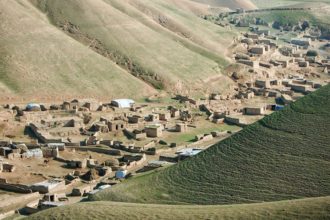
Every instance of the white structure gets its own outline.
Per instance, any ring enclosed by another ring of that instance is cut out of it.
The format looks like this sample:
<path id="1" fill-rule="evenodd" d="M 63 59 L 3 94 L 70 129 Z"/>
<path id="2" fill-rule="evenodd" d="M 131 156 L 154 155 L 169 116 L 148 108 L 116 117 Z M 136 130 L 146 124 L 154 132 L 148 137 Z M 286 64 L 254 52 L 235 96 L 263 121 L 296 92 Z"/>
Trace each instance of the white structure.
<path id="1" fill-rule="evenodd" d="M 38 104 L 34 103 L 30 103 L 26 106 L 26 110 L 29 111 L 37 111 L 41 109 L 41 106 Z"/>
<path id="2" fill-rule="evenodd" d="M 65 149 L 65 144 L 63 143 L 49 143 L 48 142 L 47 147 L 51 149 L 56 149 L 56 148 L 60 151 L 64 151 Z"/>
<path id="3" fill-rule="evenodd" d="M 35 192 L 44 193 L 49 193 L 58 190 L 64 190 L 66 189 L 65 185 L 65 181 L 61 179 L 50 179 L 42 182 L 36 183 L 30 186 L 31 190 Z"/>
<path id="4" fill-rule="evenodd" d="M 111 103 L 112 105 L 117 107 L 120 108 L 128 108 L 133 107 L 131 106 L 135 103 L 134 100 L 128 99 L 115 99 L 117 100 L 112 100 Z"/>

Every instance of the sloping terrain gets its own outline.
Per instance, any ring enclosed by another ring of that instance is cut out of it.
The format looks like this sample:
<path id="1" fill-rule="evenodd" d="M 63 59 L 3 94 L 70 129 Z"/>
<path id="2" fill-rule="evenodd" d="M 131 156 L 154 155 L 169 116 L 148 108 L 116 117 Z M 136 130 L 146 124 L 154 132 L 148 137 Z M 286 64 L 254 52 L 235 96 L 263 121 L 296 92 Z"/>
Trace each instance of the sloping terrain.
<path id="1" fill-rule="evenodd" d="M 67 220 L 94 219 L 113 219 L 118 220 L 123 219 L 127 220 L 150 219 L 161 219 L 165 220 L 180 219 L 284 219 L 330 219 L 330 197 L 322 197 L 318 198 L 286 201 L 241 205 L 206 206 L 176 205 L 160 205 L 140 204 L 124 203 L 102 202 L 94 202 L 82 203 L 60 208 L 51 209 L 35 214 L 28 218 L 33 220 L 46 219 L 63 219 L 63 215 Z"/>
<path id="2" fill-rule="evenodd" d="M 210 48 L 217 48 L 215 38 L 220 39 L 221 36 L 228 44 L 232 41 L 233 34 L 222 35 L 223 31 L 214 25 L 208 32 L 213 32 L 207 37 L 200 39 L 198 33 L 208 29 L 202 26 L 207 23 L 191 12 L 180 10 L 165 1 L 154 1 L 146 3 L 145 1 L 89 0 L 83 2 L 76 0 L 65 1 L 61 0 L 52 1 L 48 0 L 33 0 L 32 2 L 40 9 L 47 14 L 52 23 L 76 40 L 86 45 L 103 56 L 115 62 L 133 75 L 158 89 L 165 89 L 169 91 L 183 91 L 187 90 L 198 91 L 205 90 L 205 82 L 211 77 L 218 77 L 216 88 L 227 89 L 232 80 L 221 74 L 221 68 L 226 62 L 223 55 L 224 50 L 217 56 L 218 49 L 211 51 Z M 198 24 L 190 27 L 184 22 L 188 20 L 194 21 Z M 175 18 L 170 13 L 177 14 Z"/>
<path id="3" fill-rule="evenodd" d="M 209 9 L 208 5 L 190 0 L 165 0 L 168 2 L 179 8 L 186 10 L 184 11 L 188 11 L 192 12 L 197 15 L 204 15 L 209 13 Z"/>
<path id="4" fill-rule="evenodd" d="M 314 1 L 306 0 L 250 0 L 259 8 L 263 8 L 282 7 L 286 7 L 291 6 L 295 7 L 297 5 L 304 6 L 303 4 L 308 7 L 308 5 L 313 4 L 313 6 L 317 6 L 317 4 L 324 3 L 330 3 L 330 1 L 328 0 L 312 0 Z"/>
<path id="5" fill-rule="evenodd" d="M 194 157 L 164 170 L 135 177 L 108 190 L 93 195 L 92 200 L 105 200 L 146 203 L 204 204 L 221 204 L 248 203 L 323 196 L 330 195 L 330 138 L 329 134 L 330 126 L 330 84 L 302 98 L 281 111 L 276 112 L 260 121 L 245 128 L 240 132 L 221 142 Z"/>
<path id="6" fill-rule="evenodd" d="M 229 0 L 231 1 L 225 0 L 192 0 L 194 1 L 209 5 L 215 7 L 226 7 L 230 9 L 234 10 L 238 8 L 249 9 L 255 9 L 257 8 L 255 4 L 252 1 L 248 0 Z"/>
<path id="7" fill-rule="evenodd" d="M 330 17 L 329 12 L 330 14 L 330 0 L 329 3 L 316 3 L 318 2 L 305 3 L 290 5 L 290 7 L 305 8 L 311 8 L 311 10 L 278 11 L 258 12 L 250 13 L 245 16 L 245 19 L 252 20 L 256 18 L 260 18 L 267 23 L 272 24 L 275 22 L 279 25 L 283 26 L 288 25 L 297 25 L 305 21 L 308 21 L 310 25 L 316 26 L 320 29 L 322 33 L 322 37 L 330 39 L 330 23 L 329 21 Z"/>
<path id="8" fill-rule="evenodd" d="M 5 96 L 28 97 L 58 97 L 59 92 L 63 96 L 113 97 L 120 94 L 134 98 L 144 97 L 157 93 L 156 89 L 164 89 L 169 92 L 177 92 L 194 94 L 198 95 L 204 92 L 227 90 L 233 83 L 228 77 L 222 74 L 222 70 L 228 63 L 225 57 L 226 48 L 231 42 L 236 33 L 208 22 L 197 16 L 207 12 L 205 5 L 187 0 L 182 1 L 172 0 L 139 1 L 135 0 L 89 0 L 85 1 L 71 0 L 66 1 L 62 0 L 17 0 L 11 1 L 5 0 L 0 2 L 0 33 L 0 51 L 2 55 L 0 59 L 0 90 Z"/>
<path id="9" fill-rule="evenodd" d="M 50 24 L 47 18 L 34 7 L 26 1 L 20 1 L 2 0 L 0 4 L 0 86 L 1 98 L 8 96 L 17 95 L 33 99 L 44 98 L 50 96 L 65 97 L 66 95 L 79 96 L 90 96 L 109 97 L 120 94 L 123 96 L 138 97 L 150 95 L 156 93 L 154 89 L 135 77 L 120 68 L 114 63 L 84 46 Z"/>

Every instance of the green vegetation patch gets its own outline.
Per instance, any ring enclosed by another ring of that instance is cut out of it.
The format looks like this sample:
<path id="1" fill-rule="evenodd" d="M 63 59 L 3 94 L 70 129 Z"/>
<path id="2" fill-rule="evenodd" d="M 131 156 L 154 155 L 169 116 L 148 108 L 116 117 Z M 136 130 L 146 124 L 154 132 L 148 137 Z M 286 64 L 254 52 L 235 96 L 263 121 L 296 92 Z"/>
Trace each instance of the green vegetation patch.
<path id="1" fill-rule="evenodd" d="M 298 200 L 242 205 L 205 206 L 159 205 L 103 202 L 82 203 L 48 210 L 35 214 L 28 218 L 32 220 L 49 219 L 66 219 L 70 220 L 91 219 L 113 219 L 118 220 L 123 219 L 127 220 L 158 219 L 168 220 L 177 219 L 284 219 L 330 219 L 330 197 L 317 198 Z"/>

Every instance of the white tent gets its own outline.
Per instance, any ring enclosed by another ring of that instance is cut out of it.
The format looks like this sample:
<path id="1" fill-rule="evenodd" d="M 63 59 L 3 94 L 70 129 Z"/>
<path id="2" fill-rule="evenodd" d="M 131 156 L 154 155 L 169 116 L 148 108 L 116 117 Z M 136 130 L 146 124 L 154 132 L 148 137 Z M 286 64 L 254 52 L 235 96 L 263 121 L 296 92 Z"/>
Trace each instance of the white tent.
<path id="1" fill-rule="evenodd" d="M 117 100 L 112 100 L 111 103 L 112 105 L 117 107 L 120 108 L 129 108 L 135 103 L 134 100 L 128 99 L 115 99 Z"/>

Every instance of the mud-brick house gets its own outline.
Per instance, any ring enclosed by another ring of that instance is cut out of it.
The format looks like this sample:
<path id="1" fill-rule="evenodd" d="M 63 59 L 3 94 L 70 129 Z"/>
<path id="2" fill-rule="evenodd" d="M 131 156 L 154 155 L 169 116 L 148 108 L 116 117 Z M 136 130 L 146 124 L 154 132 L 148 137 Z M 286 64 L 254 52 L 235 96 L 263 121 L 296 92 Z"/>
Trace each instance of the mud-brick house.
<path id="1" fill-rule="evenodd" d="M 186 123 L 177 123 L 175 126 L 175 131 L 180 132 L 186 132 L 188 129 L 188 127 Z"/>
<path id="2" fill-rule="evenodd" d="M 145 127 L 145 130 L 147 137 L 153 137 L 151 138 L 160 137 L 162 136 L 162 129 L 163 131 L 162 125 L 158 124 L 154 124 L 156 125 L 149 125 Z"/>
<path id="3" fill-rule="evenodd" d="M 3 172 L 14 172 L 16 168 L 16 166 L 5 162 L 0 162 L 0 173 Z"/>
<path id="4" fill-rule="evenodd" d="M 171 117 L 174 118 L 178 118 L 180 115 L 180 111 L 179 110 L 175 108 L 171 108 L 170 113 L 171 113 Z"/>
<path id="5" fill-rule="evenodd" d="M 59 151 L 60 150 L 56 147 L 51 147 L 53 148 L 44 148 L 42 149 L 43 155 L 43 157 L 47 158 L 52 157 L 56 158 L 60 156 Z"/>
<path id="6" fill-rule="evenodd" d="M 294 38 L 292 39 L 291 40 L 291 44 L 297 45 L 300 46 L 310 46 L 311 44 L 311 39 L 309 38 Z"/>
<path id="7" fill-rule="evenodd" d="M 159 114 L 150 114 L 148 117 L 148 121 L 153 122 L 158 122 L 159 120 Z"/>
<path id="8" fill-rule="evenodd" d="M 256 80 L 255 82 L 255 86 L 259 88 L 271 88 L 270 80 L 268 79 L 259 79 L 261 80 Z"/>
<path id="9" fill-rule="evenodd" d="M 261 55 L 265 54 L 266 51 L 264 46 L 253 46 L 255 47 L 251 47 L 249 50 L 250 53 Z"/>
<path id="10" fill-rule="evenodd" d="M 87 159 L 83 159 L 81 160 L 75 159 L 77 160 L 71 160 L 67 162 L 67 167 L 70 168 L 86 168 L 87 166 Z"/>
<path id="11" fill-rule="evenodd" d="M 286 94 L 282 94 L 280 100 L 285 104 L 291 104 L 289 103 L 293 102 L 293 100 L 291 96 Z"/>
<path id="12" fill-rule="evenodd" d="M 159 120 L 166 121 L 170 120 L 171 118 L 171 113 L 169 112 L 162 112 L 164 113 L 159 113 Z"/>
<path id="13" fill-rule="evenodd" d="M 246 107 L 243 109 L 243 113 L 246 115 L 264 115 L 266 110 L 266 106 L 257 106 L 253 107 Z"/>
<path id="14" fill-rule="evenodd" d="M 9 147 L 0 147 L 0 156 L 6 157 L 11 153 L 13 153 L 13 149 Z"/>
<path id="15" fill-rule="evenodd" d="M 109 128 L 105 121 L 101 121 L 103 122 L 97 122 L 92 125 L 89 130 L 89 131 L 96 132 L 106 133 L 109 132 Z"/>
<path id="16" fill-rule="evenodd" d="M 65 182 L 63 179 L 50 179 L 42 182 L 36 183 L 30 186 L 30 187 L 33 192 L 46 193 L 50 193 L 55 191 L 64 190 L 66 189 Z"/>
<path id="17" fill-rule="evenodd" d="M 236 62 L 249 66 L 250 66 L 254 68 L 258 68 L 259 66 L 259 61 L 254 61 L 241 59 Z"/>
<path id="18" fill-rule="evenodd" d="M 147 136 L 145 130 L 134 129 L 133 131 L 127 130 L 125 130 L 125 133 L 132 138 L 136 140 L 142 140 L 146 138 Z"/>
<path id="19" fill-rule="evenodd" d="M 108 127 L 110 132 L 111 130 L 111 132 L 124 130 L 127 126 L 127 122 L 122 120 L 116 120 L 108 122 Z"/>
<path id="20" fill-rule="evenodd" d="M 128 121 L 128 123 L 133 124 L 138 124 L 143 122 L 143 118 L 141 116 L 137 115 L 132 115 L 134 116 L 129 116 L 127 117 Z"/>

